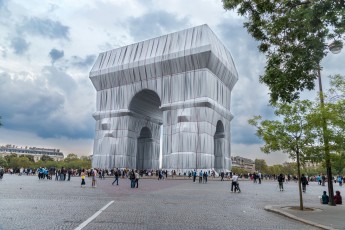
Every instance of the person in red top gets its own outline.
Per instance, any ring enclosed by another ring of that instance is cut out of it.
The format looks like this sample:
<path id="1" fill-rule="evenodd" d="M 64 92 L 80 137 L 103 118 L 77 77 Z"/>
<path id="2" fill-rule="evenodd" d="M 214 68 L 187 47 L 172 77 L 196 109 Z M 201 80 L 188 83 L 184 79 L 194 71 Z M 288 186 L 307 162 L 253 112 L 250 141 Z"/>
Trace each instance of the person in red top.
<path id="1" fill-rule="evenodd" d="M 336 193 L 334 197 L 334 200 L 335 204 L 342 204 L 342 198 L 340 194 L 340 191 L 336 191 Z"/>

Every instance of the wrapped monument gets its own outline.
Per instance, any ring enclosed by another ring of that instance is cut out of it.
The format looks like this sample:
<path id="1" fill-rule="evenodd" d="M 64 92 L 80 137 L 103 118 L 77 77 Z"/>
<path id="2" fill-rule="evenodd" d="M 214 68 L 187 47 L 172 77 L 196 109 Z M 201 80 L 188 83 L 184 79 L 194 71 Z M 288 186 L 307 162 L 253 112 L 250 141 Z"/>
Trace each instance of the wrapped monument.
<path id="1" fill-rule="evenodd" d="M 93 167 L 110 169 L 115 167 L 122 168 L 151 169 L 158 169 L 160 152 L 162 152 L 162 168 L 179 172 L 197 169 L 214 169 L 218 171 L 229 170 L 231 166 L 230 151 L 230 122 L 233 117 L 230 110 L 231 91 L 238 79 L 238 75 L 230 53 L 206 24 L 101 53 L 95 63 L 90 73 L 90 78 L 97 92 L 96 112 L 92 115 L 96 121 L 96 132 L 94 141 L 93 160 Z M 162 149 L 159 148 L 162 140 Z M 161 137 L 161 125 L 163 132 Z"/>

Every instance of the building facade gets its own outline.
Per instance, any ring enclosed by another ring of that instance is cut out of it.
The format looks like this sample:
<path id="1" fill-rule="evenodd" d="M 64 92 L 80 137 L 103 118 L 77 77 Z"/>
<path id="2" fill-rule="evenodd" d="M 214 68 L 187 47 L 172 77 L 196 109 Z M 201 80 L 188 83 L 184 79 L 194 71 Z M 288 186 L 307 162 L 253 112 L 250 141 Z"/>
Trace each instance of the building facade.
<path id="1" fill-rule="evenodd" d="M 33 147 L 20 147 L 13 145 L 6 145 L 4 146 L 0 146 L 0 156 L 4 157 L 5 156 L 13 154 L 22 155 L 29 155 L 34 157 L 34 161 L 36 162 L 40 160 L 43 155 L 44 155 L 48 156 L 52 158 L 56 161 L 60 161 L 64 159 L 64 154 L 58 149 L 41 148 Z"/>
<path id="2" fill-rule="evenodd" d="M 245 169 L 250 172 L 255 172 L 255 162 L 253 160 L 246 158 L 245 158 L 238 156 L 234 156 L 236 157 L 231 157 L 232 162 L 232 166 L 240 168 Z"/>

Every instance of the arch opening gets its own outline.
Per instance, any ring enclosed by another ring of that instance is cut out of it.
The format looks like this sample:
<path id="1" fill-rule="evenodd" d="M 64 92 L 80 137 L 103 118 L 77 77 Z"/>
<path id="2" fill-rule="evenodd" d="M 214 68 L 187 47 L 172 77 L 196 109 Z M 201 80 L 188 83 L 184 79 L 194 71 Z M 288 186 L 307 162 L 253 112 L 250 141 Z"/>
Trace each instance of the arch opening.
<path id="1" fill-rule="evenodd" d="M 134 96 L 129 106 L 129 110 L 133 113 L 133 119 L 135 127 L 133 128 L 137 134 L 136 145 L 135 166 L 137 170 L 157 169 L 159 168 L 161 143 L 160 138 L 160 132 L 162 123 L 163 113 L 159 108 L 161 104 L 159 96 L 153 91 L 145 89 L 141 91 Z"/>
<path id="2" fill-rule="evenodd" d="M 162 111 L 158 108 L 161 106 L 161 102 L 159 97 L 155 91 L 149 90 L 146 89 L 141 91 L 135 95 L 130 103 L 129 108 L 129 110 L 137 114 L 143 115 L 147 117 L 153 118 L 161 122 L 162 120 Z"/>

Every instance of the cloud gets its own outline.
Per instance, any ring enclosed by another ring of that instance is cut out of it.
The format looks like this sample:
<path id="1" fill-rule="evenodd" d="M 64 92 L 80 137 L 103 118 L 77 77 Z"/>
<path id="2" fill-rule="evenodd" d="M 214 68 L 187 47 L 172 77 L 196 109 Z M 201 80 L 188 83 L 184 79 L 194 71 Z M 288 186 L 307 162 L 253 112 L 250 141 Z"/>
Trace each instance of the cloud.
<path id="1" fill-rule="evenodd" d="M 126 22 L 129 28 L 130 35 L 135 39 L 133 40 L 139 41 L 148 39 L 163 35 L 164 34 L 174 32 L 189 27 L 188 18 L 178 19 L 177 15 L 171 14 L 167 12 L 163 11 L 154 11 L 156 12 L 148 13 L 140 17 L 130 17 Z"/>
<path id="2" fill-rule="evenodd" d="M 30 45 L 26 40 L 20 37 L 16 37 L 11 40 L 11 47 L 14 49 L 15 53 L 15 54 L 20 55 L 26 52 L 28 49 Z"/>
<path id="3" fill-rule="evenodd" d="M 84 138 L 93 138 L 94 133 L 93 128 L 94 121 L 91 115 L 95 106 L 92 106 L 95 96 L 92 84 L 85 84 L 90 79 L 74 80 L 72 76 L 54 67 L 44 67 L 41 73 L 33 74 L 27 72 L 15 73 L 0 73 L 0 97 L 5 99 L 0 101 L 0 109 L 4 128 L 17 131 L 26 132 L 31 132 L 42 138 L 59 138 L 64 137 L 73 139 Z"/>
<path id="4" fill-rule="evenodd" d="M 77 56 L 73 56 L 72 59 L 72 65 L 77 67 L 80 68 L 90 67 L 94 62 L 96 57 L 96 55 L 88 55 L 84 58 L 82 58 Z"/>
<path id="5" fill-rule="evenodd" d="M 64 55 L 64 51 L 62 50 L 58 50 L 54 48 L 49 52 L 49 56 L 51 57 L 51 61 L 53 65 L 55 62 L 56 61 L 59 59 L 61 59 Z"/>
<path id="6" fill-rule="evenodd" d="M 43 37 L 47 37 L 51 39 L 64 39 L 69 40 L 69 27 L 62 24 L 58 21 L 54 21 L 50 19 L 44 19 L 36 17 L 33 17 L 26 20 L 20 28 L 20 30 L 28 33 L 34 35 L 38 35 Z"/>
<path id="7" fill-rule="evenodd" d="M 255 115 L 262 115 L 265 119 L 269 119 L 274 116 L 272 108 L 268 106 L 269 96 L 267 87 L 259 82 L 259 75 L 263 73 L 265 62 L 265 57 L 257 51 L 257 47 L 258 43 L 249 35 L 239 19 L 231 19 L 223 22 L 216 27 L 216 30 L 220 32 L 218 35 L 220 39 L 229 50 L 231 53 L 238 71 L 239 79 L 232 91 L 231 111 L 234 115 L 234 118 L 231 123 L 231 131 L 232 143 L 239 144 L 256 144 L 261 143 L 261 140 L 255 136 L 255 129 L 248 124 L 248 119 L 252 118 Z"/>

